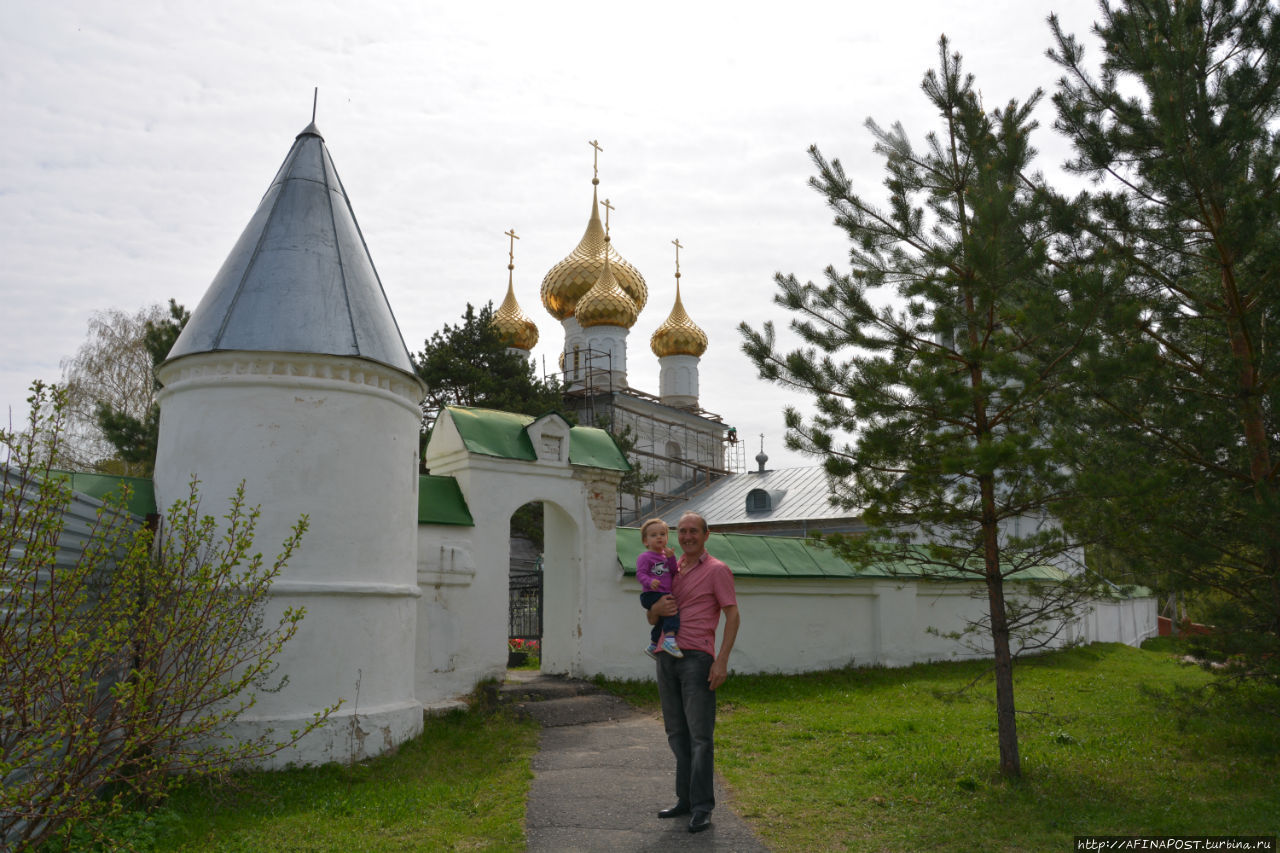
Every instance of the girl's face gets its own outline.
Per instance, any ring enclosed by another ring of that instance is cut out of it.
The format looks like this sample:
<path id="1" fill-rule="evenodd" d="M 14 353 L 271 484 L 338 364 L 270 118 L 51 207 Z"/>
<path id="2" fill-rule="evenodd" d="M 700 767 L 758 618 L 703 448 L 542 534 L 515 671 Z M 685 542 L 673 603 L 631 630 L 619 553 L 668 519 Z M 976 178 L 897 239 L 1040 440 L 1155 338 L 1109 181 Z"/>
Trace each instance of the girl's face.
<path id="1" fill-rule="evenodd" d="M 648 550 L 659 552 L 664 550 L 667 546 L 668 536 L 668 529 L 663 525 L 659 525 L 655 524 L 646 529 L 643 538 L 643 542 Z"/>

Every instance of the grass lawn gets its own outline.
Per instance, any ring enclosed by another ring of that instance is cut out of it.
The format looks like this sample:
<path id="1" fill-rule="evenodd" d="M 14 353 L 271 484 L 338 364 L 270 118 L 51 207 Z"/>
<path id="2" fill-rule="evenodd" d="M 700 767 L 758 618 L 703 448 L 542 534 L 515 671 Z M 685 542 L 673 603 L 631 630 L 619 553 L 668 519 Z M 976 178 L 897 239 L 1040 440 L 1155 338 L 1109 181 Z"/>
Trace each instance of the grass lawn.
<path id="1" fill-rule="evenodd" d="M 537 745 L 538 724 L 502 713 L 457 713 L 427 721 L 424 734 L 394 753 L 351 766 L 334 765 L 272 773 L 249 773 L 237 777 L 230 788 L 199 784 L 180 791 L 162 814 L 154 850 L 223 853 L 262 853 L 266 851 L 380 851 L 523 850 L 525 801 L 532 776 L 531 761 Z"/>
<path id="2" fill-rule="evenodd" d="M 1102 644 L 1028 659 L 1014 666 L 1023 779 L 1010 782 L 998 777 L 994 688 L 981 662 L 921 665 L 905 669 L 860 669 L 796 676 L 733 676 L 719 692 L 717 766 L 733 789 L 736 808 L 776 851 L 1068 851 L 1076 834 L 1149 835 L 1278 834 L 1280 828 L 1280 696 L 1247 690 L 1231 694 L 1204 689 L 1213 679 L 1200 669 L 1179 663 L 1176 645 L 1154 640 L 1144 650 Z M 130 840 L 133 847 L 162 851 L 316 851 L 522 850 L 523 818 L 538 727 L 497 710 L 430 719 L 424 735 L 391 754 L 360 764 L 238 776 L 232 786 L 193 785 L 181 791 Z M 656 688 L 651 683 L 609 682 L 605 686 L 644 707 L 657 708 Z"/>
<path id="3" fill-rule="evenodd" d="M 1023 779 L 1012 782 L 999 778 L 993 684 L 983 662 L 922 665 L 904 669 L 860 669 L 799 676 L 734 676 L 718 693 L 717 766 L 734 791 L 737 808 L 774 850 L 943 851 L 1068 851 L 1076 834 L 1139 835 L 1277 834 L 1280 829 L 1280 724 L 1275 693 L 1262 697 L 1249 690 L 1229 697 L 1201 689 L 1213 679 L 1199 668 L 1178 663 L 1176 649 L 1159 643 L 1145 651 L 1118 645 L 1097 645 L 1020 661 L 1014 670 Z M 639 704 L 656 707 L 656 690 L 650 684 L 610 684 Z"/>

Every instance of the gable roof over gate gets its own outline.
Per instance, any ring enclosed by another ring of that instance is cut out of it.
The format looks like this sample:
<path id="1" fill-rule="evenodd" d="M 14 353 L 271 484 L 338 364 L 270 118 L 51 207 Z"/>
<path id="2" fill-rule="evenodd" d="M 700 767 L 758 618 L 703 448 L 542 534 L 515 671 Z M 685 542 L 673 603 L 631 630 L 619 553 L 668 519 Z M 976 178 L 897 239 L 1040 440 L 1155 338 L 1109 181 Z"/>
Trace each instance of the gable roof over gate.
<path id="1" fill-rule="evenodd" d="M 469 452 L 501 458 L 536 462 L 538 455 L 527 428 L 536 421 L 549 417 L 564 418 L 556 413 L 537 417 L 490 409 L 448 406 L 447 411 L 464 445 Z M 569 464 L 628 472 L 631 467 L 609 433 L 603 429 L 573 425 L 570 430 Z"/>

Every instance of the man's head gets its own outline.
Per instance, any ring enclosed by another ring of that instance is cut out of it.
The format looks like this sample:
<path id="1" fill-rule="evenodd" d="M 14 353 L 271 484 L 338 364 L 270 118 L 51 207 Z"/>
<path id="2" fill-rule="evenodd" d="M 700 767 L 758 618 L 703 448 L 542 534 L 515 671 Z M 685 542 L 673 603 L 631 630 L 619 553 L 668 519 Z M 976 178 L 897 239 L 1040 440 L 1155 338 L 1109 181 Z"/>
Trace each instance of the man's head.
<path id="1" fill-rule="evenodd" d="M 704 550 L 709 534 L 707 524 L 704 518 L 695 512 L 686 512 L 680 517 L 677 527 L 677 538 L 683 552 L 687 557 L 699 557 Z"/>

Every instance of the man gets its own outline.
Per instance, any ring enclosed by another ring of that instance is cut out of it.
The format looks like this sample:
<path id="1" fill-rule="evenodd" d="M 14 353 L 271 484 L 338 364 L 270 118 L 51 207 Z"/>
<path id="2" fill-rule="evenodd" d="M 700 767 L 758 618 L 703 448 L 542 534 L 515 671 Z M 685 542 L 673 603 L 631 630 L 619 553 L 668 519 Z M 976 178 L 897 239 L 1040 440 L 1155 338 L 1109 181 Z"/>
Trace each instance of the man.
<path id="1" fill-rule="evenodd" d="M 705 519 L 690 511 L 679 518 L 677 536 L 682 552 L 671 594 L 656 602 L 648 611 L 649 624 L 680 612 L 680 628 L 675 638 L 684 655 L 680 659 L 668 654 L 658 654 L 657 677 L 666 733 L 676 760 L 676 805 L 658 813 L 659 818 L 674 818 L 690 813 L 689 832 L 700 832 L 710 827 L 710 814 L 715 804 L 713 782 L 715 691 L 727 679 L 728 663 L 740 624 L 732 573 L 724 563 L 711 556 L 704 548 L 710 534 Z M 715 650 L 715 635 L 722 611 L 725 618 L 719 654 Z"/>

